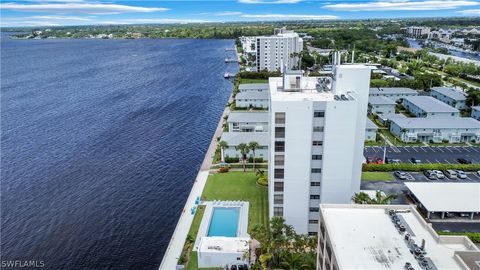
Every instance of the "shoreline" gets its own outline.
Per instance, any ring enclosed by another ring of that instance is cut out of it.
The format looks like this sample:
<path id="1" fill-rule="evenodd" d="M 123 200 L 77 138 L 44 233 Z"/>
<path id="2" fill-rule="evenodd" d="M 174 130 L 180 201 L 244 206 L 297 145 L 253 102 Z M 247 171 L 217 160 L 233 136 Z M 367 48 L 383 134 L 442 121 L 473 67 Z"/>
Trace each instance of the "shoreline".
<path id="1" fill-rule="evenodd" d="M 221 115 L 215 131 L 213 135 L 210 143 L 193 185 L 178 221 L 169 243 L 162 259 L 159 270 L 165 269 L 166 270 L 176 269 L 178 260 L 182 253 L 185 241 L 191 226 L 194 216 L 189 211 L 195 204 L 196 197 L 200 197 L 206 184 L 208 176 L 210 173 L 210 168 L 213 162 L 213 157 L 218 143 L 217 138 L 223 134 L 223 122 L 224 116 L 228 115 L 230 111 L 229 105 L 226 105 Z M 233 89 L 231 94 L 228 99 L 227 104 L 233 100 Z"/>

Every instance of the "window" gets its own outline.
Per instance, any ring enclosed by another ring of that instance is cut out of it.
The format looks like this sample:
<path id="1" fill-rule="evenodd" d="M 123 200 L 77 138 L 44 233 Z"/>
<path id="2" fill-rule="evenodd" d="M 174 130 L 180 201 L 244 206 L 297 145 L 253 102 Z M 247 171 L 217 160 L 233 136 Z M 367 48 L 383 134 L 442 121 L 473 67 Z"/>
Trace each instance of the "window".
<path id="1" fill-rule="evenodd" d="M 321 173 L 321 168 L 312 168 L 311 171 L 311 173 Z"/>
<path id="2" fill-rule="evenodd" d="M 311 186 L 320 186 L 320 182 L 311 182 Z"/>
<path id="3" fill-rule="evenodd" d="M 312 212 L 319 212 L 319 207 L 310 207 L 309 211 Z"/>
<path id="4" fill-rule="evenodd" d="M 313 141 L 312 144 L 314 146 L 322 146 L 323 145 L 323 141 Z"/>
<path id="5" fill-rule="evenodd" d="M 309 237 L 310 236 L 314 236 L 318 234 L 315 232 L 308 232 Z"/>
<path id="6" fill-rule="evenodd" d="M 310 199 L 313 200 L 319 200 L 320 199 L 320 195 L 310 195 Z"/>
<path id="7" fill-rule="evenodd" d="M 283 207 L 274 207 L 274 216 L 283 216 Z"/>
<path id="8" fill-rule="evenodd" d="M 274 182 L 274 191 L 284 191 L 284 183 L 282 182 Z"/>
<path id="9" fill-rule="evenodd" d="M 309 224 L 318 224 L 318 220 L 309 220 Z"/>
<path id="10" fill-rule="evenodd" d="M 284 177 L 284 169 L 276 169 L 278 168 L 274 169 L 274 178 L 277 179 L 283 179 Z"/>
<path id="11" fill-rule="evenodd" d="M 317 118 L 323 118 L 325 116 L 325 112 L 323 111 L 314 111 L 314 117 Z"/>
<path id="12" fill-rule="evenodd" d="M 322 160 L 322 155 L 312 155 L 312 160 Z"/>
<path id="13" fill-rule="evenodd" d="M 285 124 L 285 113 L 283 112 L 276 112 L 275 115 L 275 123 L 278 124 Z"/>
<path id="14" fill-rule="evenodd" d="M 313 129 L 314 132 L 323 132 L 324 130 L 323 125 L 322 127 L 320 126 L 314 126 Z"/>
<path id="15" fill-rule="evenodd" d="M 285 127 L 275 127 L 275 138 L 285 138 Z"/>
<path id="16" fill-rule="evenodd" d="M 275 151 L 278 152 L 284 152 L 285 150 L 285 142 L 283 141 L 275 141 Z"/>
<path id="17" fill-rule="evenodd" d="M 275 155 L 274 164 L 279 166 L 283 166 L 284 164 L 284 157 L 285 159 L 284 155 Z"/>
<path id="18" fill-rule="evenodd" d="M 275 194 L 274 197 L 274 204 L 283 204 L 283 194 Z"/>

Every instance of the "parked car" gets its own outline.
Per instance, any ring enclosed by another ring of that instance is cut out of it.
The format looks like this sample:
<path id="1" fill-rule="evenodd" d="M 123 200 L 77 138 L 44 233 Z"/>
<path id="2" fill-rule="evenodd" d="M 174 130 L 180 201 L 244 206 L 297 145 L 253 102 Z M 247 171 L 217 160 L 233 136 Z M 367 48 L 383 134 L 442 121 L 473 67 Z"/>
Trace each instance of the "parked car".
<path id="1" fill-rule="evenodd" d="M 383 159 L 381 158 L 377 158 L 375 161 L 376 164 L 384 164 Z"/>
<path id="2" fill-rule="evenodd" d="M 460 213 L 460 215 L 459 213 L 460 217 L 470 217 L 470 214 L 466 213 Z"/>
<path id="3" fill-rule="evenodd" d="M 456 217 L 455 216 L 455 214 L 453 213 L 445 212 L 445 217 L 450 218 Z"/>
<path id="4" fill-rule="evenodd" d="M 438 179 L 444 179 L 445 177 L 445 175 L 439 170 L 434 170 L 433 172 Z"/>
<path id="5" fill-rule="evenodd" d="M 478 171 L 476 172 L 479 177 L 480 175 L 480 171 Z"/>
<path id="6" fill-rule="evenodd" d="M 397 178 L 403 180 L 407 179 L 407 174 L 405 172 L 401 171 L 395 171 L 394 174 Z"/>
<path id="7" fill-rule="evenodd" d="M 426 170 L 425 172 L 424 170 L 424 174 L 428 179 L 432 180 L 436 179 L 436 174 L 431 170 Z"/>
<path id="8" fill-rule="evenodd" d="M 467 176 L 464 171 L 460 170 L 456 170 L 457 177 L 460 179 L 466 179 L 467 177 Z"/>
<path id="9" fill-rule="evenodd" d="M 414 164 L 421 164 L 422 163 L 420 159 L 417 159 L 413 157 L 409 159 L 411 160 L 410 161 Z"/>
<path id="10" fill-rule="evenodd" d="M 375 158 L 370 157 L 366 157 L 366 163 L 368 164 L 373 163 L 374 159 Z"/>
<path id="11" fill-rule="evenodd" d="M 463 164 L 472 164 L 472 161 L 464 158 L 457 158 L 458 163 Z"/>
<path id="12" fill-rule="evenodd" d="M 445 171 L 444 172 L 445 176 L 449 178 L 450 179 L 455 179 L 457 178 L 457 174 L 455 170 L 447 170 Z"/>

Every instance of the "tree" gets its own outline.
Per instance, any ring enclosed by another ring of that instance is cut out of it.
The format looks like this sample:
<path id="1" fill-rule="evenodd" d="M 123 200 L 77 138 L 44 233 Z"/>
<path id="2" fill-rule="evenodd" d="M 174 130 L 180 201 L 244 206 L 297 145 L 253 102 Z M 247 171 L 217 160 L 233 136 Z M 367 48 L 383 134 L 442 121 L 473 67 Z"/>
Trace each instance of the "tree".
<path id="1" fill-rule="evenodd" d="M 222 140 L 223 141 L 220 141 L 218 145 L 221 149 L 222 152 L 221 155 L 222 160 L 220 161 L 224 162 L 225 160 L 224 153 L 225 149 L 227 149 L 229 147 L 227 142 Z"/>
<path id="2" fill-rule="evenodd" d="M 249 146 L 244 143 L 237 144 L 236 149 L 238 152 L 239 150 L 242 156 L 243 170 L 245 173 L 246 171 L 246 164 L 247 154 L 248 154 L 250 149 L 247 147 Z"/>
<path id="3" fill-rule="evenodd" d="M 352 195 L 352 201 L 357 204 L 368 204 L 371 199 L 369 195 L 367 193 L 363 192 L 358 192 L 360 193 L 355 193 L 353 197 Z"/>
<path id="4" fill-rule="evenodd" d="M 353 195 L 352 197 L 352 201 L 357 204 L 389 204 L 392 200 L 396 198 L 396 194 L 390 194 L 386 195 L 381 191 L 377 190 L 374 197 L 372 199 L 367 193 L 363 192 L 355 193 L 354 197 Z"/>
<path id="5" fill-rule="evenodd" d="M 253 172 L 255 172 L 255 165 L 256 153 L 256 149 L 258 149 L 259 145 L 259 143 L 255 141 L 251 141 L 248 145 L 248 147 L 251 151 L 252 149 L 253 157 Z"/>

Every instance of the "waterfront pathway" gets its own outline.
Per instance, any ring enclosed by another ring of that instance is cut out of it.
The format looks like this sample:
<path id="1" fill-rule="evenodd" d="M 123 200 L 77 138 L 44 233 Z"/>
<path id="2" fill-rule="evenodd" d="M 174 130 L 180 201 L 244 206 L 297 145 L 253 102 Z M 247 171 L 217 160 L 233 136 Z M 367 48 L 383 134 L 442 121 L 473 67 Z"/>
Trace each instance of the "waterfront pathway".
<path id="1" fill-rule="evenodd" d="M 196 197 L 201 197 L 204 188 L 208 177 L 210 168 L 212 165 L 213 157 L 218 143 L 217 138 L 222 136 L 223 130 L 223 120 L 225 116 L 229 114 L 230 110 L 228 106 L 226 106 L 217 126 L 216 130 L 212 138 L 211 142 L 204 159 L 199 172 L 197 176 L 178 222 L 165 253 L 161 264 L 158 270 L 175 270 L 177 265 L 178 260 L 181 255 L 185 241 L 194 218 L 190 210 L 195 204 Z M 232 96 L 231 95 L 228 102 L 232 102 Z"/>

